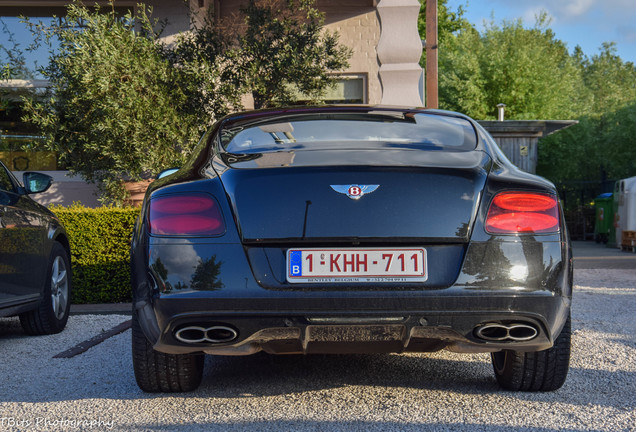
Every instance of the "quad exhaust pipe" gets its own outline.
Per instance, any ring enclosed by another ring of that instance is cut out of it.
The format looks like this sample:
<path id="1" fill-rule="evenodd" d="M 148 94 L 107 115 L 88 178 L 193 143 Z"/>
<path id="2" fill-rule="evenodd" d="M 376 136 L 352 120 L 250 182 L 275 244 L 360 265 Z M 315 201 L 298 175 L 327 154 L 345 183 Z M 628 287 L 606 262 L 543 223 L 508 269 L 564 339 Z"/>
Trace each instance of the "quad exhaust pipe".
<path id="1" fill-rule="evenodd" d="M 184 327 L 176 331 L 175 334 L 176 339 L 184 343 L 194 344 L 195 343 L 226 343 L 235 340 L 238 336 L 237 331 L 230 327 L 218 325 L 209 327 L 195 326 L 197 325 Z"/>
<path id="2" fill-rule="evenodd" d="M 476 328 L 474 332 L 477 337 L 489 341 L 512 341 L 519 342 L 533 340 L 538 334 L 537 329 L 529 324 L 519 323 L 504 324 L 498 323 L 488 323 Z"/>

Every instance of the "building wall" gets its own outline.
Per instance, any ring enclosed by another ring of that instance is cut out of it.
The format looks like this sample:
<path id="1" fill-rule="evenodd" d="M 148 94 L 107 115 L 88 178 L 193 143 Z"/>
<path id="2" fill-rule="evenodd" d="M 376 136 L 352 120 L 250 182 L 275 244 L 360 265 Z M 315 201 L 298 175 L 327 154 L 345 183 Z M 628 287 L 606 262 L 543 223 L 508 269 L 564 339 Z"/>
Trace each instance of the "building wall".
<path id="1" fill-rule="evenodd" d="M 68 175 L 68 171 L 40 171 L 53 177 L 53 182 L 50 188 L 46 191 L 42 193 L 30 195 L 35 201 L 45 206 L 56 205 L 70 206 L 74 203 L 80 203 L 85 206 L 90 207 L 96 207 L 100 206 L 99 197 L 99 192 L 95 184 L 88 183 L 79 176 L 72 176 Z M 14 174 L 21 182 L 24 172 L 18 171 L 13 171 Z"/>
<path id="2" fill-rule="evenodd" d="M 144 3 L 153 8 L 153 16 L 159 19 L 167 19 L 167 24 L 162 35 L 165 42 L 170 43 L 175 38 L 178 33 L 190 30 L 189 4 L 182 0 L 145 0 Z M 190 2 L 194 8 L 197 4 L 197 0 Z"/>
<path id="3" fill-rule="evenodd" d="M 535 174 L 538 157 L 538 143 L 539 139 L 575 124 L 579 121 L 567 120 L 506 120 L 504 121 L 478 121 L 491 135 L 508 159 L 519 168 L 524 171 Z"/>
<path id="4" fill-rule="evenodd" d="M 364 74 L 366 79 L 366 91 L 367 95 L 366 102 L 370 104 L 380 104 L 382 90 L 378 74 L 379 66 L 376 49 L 380 36 L 380 25 L 376 10 L 372 2 L 365 0 L 350 0 L 346 1 L 330 0 L 321 0 L 316 4 L 325 14 L 326 30 L 335 31 L 340 35 L 340 43 L 354 50 L 349 61 L 350 66 L 343 74 Z"/>

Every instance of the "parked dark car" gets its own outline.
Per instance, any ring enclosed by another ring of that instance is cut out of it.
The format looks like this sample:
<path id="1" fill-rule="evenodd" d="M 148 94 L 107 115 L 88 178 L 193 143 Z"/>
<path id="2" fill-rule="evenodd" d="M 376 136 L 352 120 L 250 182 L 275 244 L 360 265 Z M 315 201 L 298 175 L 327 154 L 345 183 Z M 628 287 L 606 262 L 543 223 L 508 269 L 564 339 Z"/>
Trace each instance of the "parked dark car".
<path id="1" fill-rule="evenodd" d="M 194 390 L 202 380 L 203 354 L 246 355 L 262 351 L 273 354 L 426 352 L 441 350 L 491 353 L 495 375 L 502 388 L 540 392 L 561 388 L 569 368 L 572 277 L 571 251 L 555 187 L 545 179 L 519 171 L 507 160 L 485 129 L 462 114 L 437 110 L 333 106 L 313 108 L 303 107 L 240 113 L 225 117 L 209 130 L 185 167 L 151 184 L 133 234 L 132 255 L 134 309 L 132 347 L 136 382 L 145 392 Z"/>
<path id="2" fill-rule="evenodd" d="M 54 334 L 63 330 L 67 322 L 70 308 L 71 274 L 69 242 L 63 226 L 54 214 L 45 207 L 35 202 L 29 195 L 46 191 L 51 186 L 52 178 L 44 173 L 28 172 L 23 174 L 23 186 L 0 161 L 0 317 L 19 315 L 21 325 L 27 334 L 35 335 Z"/>

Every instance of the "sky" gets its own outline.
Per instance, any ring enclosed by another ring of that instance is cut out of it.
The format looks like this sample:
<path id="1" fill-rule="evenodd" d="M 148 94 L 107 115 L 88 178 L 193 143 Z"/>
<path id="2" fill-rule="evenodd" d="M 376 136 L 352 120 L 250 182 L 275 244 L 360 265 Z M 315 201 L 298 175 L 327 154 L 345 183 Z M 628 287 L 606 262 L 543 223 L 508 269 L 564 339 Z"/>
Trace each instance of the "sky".
<path id="1" fill-rule="evenodd" d="M 636 0 L 447 0 L 447 6 L 454 11 L 462 4 L 465 10 L 464 17 L 480 31 L 484 29 L 483 22 L 490 22 L 494 15 L 494 22 L 500 25 L 503 20 L 522 19 L 525 27 L 532 27 L 535 23 L 535 16 L 542 10 L 546 11 L 551 18 L 550 26 L 556 38 L 565 42 L 571 54 L 578 44 L 588 57 L 598 54 L 603 42 L 616 42 L 617 54 L 624 60 L 636 64 Z"/>

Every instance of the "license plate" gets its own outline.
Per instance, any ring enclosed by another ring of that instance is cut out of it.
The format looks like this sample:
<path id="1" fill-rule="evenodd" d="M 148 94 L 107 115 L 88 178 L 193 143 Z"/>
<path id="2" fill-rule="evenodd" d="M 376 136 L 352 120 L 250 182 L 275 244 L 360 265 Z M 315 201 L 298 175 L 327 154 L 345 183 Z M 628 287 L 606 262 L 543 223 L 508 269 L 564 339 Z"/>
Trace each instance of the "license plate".
<path id="1" fill-rule="evenodd" d="M 287 254 L 287 280 L 291 283 L 335 283 L 370 282 L 421 282 L 426 281 L 428 276 L 427 267 L 426 250 L 422 248 L 346 248 L 328 249 L 308 248 L 306 249 L 288 249 Z"/>

